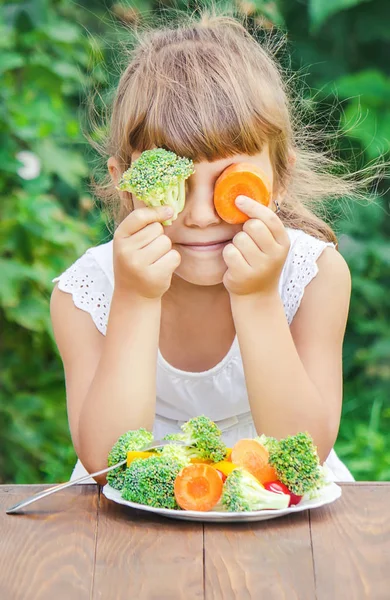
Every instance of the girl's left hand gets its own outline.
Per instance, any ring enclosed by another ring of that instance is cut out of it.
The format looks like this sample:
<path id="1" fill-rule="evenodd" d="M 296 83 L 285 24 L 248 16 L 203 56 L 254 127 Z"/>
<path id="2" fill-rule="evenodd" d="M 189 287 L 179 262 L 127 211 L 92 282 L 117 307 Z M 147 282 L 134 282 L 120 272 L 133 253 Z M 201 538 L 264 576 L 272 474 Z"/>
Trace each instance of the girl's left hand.
<path id="1" fill-rule="evenodd" d="M 278 289 L 279 280 L 290 246 L 290 241 L 286 229 L 277 215 L 269 208 L 245 196 L 237 196 L 236 203 L 239 209 L 250 217 L 243 225 L 243 229 L 235 235 L 231 243 L 225 246 L 222 254 L 228 268 L 223 278 L 223 283 L 230 294 L 239 295 L 258 294 L 273 295 Z"/>

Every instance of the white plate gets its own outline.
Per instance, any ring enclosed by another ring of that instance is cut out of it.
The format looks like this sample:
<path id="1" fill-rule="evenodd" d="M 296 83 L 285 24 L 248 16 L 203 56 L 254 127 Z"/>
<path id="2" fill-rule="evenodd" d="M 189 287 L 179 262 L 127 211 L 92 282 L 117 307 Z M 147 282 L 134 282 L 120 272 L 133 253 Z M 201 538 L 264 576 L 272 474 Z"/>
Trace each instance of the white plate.
<path id="1" fill-rule="evenodd" d="M 119 491 L 106 484 L 103 488 L 103 494 L 109 499 L 117 503 L 141 510 L 154 513 L 161 516 L 176 519 L 206 522 L 243 522 L 267 520 L 294 513 L 323 506 L 333 502 L 341 496 L 342 492 L 341 488 L 334 482 L 328 482 L 327 485 L 320 490 L 316 498 L 310 499 L 305 495 L 299 504 L 285 509 L 272 509 L 250 512 L 221 512 L 213 511 L 207 512 L 179 510 L 156 508 L 124 500 L 121 496 Z"/>

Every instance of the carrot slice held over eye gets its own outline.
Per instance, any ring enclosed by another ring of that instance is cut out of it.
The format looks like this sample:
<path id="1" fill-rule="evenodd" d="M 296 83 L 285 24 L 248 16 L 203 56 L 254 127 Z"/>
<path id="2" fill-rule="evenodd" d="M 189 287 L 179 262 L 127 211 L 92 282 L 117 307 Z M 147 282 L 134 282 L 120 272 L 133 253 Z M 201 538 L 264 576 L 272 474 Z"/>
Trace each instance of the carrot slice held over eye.
<path id="1" fill-rule="evenodd" d="M 191 464 L 183 469 L 176 478 L 174 486 L 174 491 L 177 504 L 184 510 L 203 511 L 209 511 L 217 504 L 222 494 L 223 486 L 223 482 L 216 469 L 209 465 L 203 464 Z"/>
<path id="2" fill-rule="evenodd" d="M 242 162 L 231 165 L 222 172 L 215 183 L 214 192 L 214 205 L 217 212 L 222 219 L 231 224 L 236 224 L 243 223 L 250 218 L 235 205 L 235 199 L 240 195 L 245 195 L 262 204 L 268 206 L 270 201 L 271 189 L 271 185 L 268 176 L 257 165 Z"/>
<path id="3" fill-rule="evenodd" d="M 244 468 L 254 476 L 261 482 L 263 482 L 261 478 L 264 473 L 265 468 L 269 466 L 268 460 L 269 454 L 266 448 L 256 440 L 252 439 L 241 439 L 232 448 L 231 460 L 236 465 Z"/>

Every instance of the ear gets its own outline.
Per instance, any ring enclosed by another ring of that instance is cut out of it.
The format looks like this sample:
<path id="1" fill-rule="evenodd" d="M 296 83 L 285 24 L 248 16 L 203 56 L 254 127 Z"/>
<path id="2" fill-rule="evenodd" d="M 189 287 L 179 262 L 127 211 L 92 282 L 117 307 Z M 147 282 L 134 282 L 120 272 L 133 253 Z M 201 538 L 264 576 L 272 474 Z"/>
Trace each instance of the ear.
<path id="1" fill-rule="evenodd" d="M 120 165 L 120 164 L 117 158 L 113 156 L 111 156 L 108 160 L 107 162 L 107 166 L 112 180 L 115 186 L 118 185 L 122 172 Z"/>

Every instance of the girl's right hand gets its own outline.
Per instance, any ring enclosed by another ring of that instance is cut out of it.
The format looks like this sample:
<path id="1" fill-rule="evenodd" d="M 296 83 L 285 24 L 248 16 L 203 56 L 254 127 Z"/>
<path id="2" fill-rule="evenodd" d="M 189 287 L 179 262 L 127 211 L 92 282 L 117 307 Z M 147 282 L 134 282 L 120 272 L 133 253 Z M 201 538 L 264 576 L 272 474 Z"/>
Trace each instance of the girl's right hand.
<path id="1" fill-rule="evenodd" d="M 131 293 L 141 297 L 152 299 L 160 298 L 169 289 L 173 273 L 181 261 L 181 254 L 172 248 L 172 243 L 169 237 L 164 234 L 164 229 L 161 222 L 167 220 L 174 212 L 168 207 L 145 207 L 134 209 L 121 223 L 115 231 L 113 242 L 115 289 L 127 293 Z M 171 210 L 170 215 L 166 210 Z"/>

